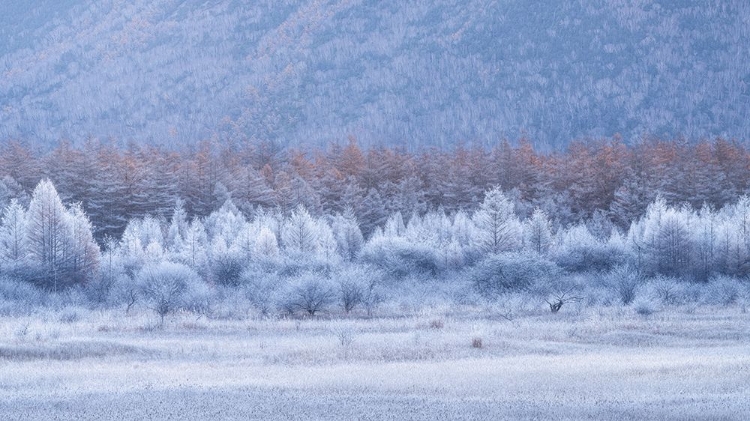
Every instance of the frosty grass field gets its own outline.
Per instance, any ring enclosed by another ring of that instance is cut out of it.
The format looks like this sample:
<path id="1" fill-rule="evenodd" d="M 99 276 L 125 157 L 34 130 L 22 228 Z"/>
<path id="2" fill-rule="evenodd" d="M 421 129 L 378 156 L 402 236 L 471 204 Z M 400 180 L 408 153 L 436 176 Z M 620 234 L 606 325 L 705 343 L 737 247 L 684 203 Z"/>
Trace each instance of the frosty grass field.
<path id="1" fill-rule="evenodd" d="M 675 308 L 645 316 L 628 307 L 569 308 L 567 313 L 528 312 L 508 319 L 491 309 L 433 309 L 408 316 L 367 319 L 255 320 L 209 320 L 188 314 L 173 315 L 162 328 L 154 328 L 154 315 L 145 311 L 124 317 L 122 312 L 68 309 L 0 320 L 0 420 L 174 419 L 179 420 L 369 419 L 656 420 L 748 420 L 750 415 L 750 317 L 743 306 Z"/>

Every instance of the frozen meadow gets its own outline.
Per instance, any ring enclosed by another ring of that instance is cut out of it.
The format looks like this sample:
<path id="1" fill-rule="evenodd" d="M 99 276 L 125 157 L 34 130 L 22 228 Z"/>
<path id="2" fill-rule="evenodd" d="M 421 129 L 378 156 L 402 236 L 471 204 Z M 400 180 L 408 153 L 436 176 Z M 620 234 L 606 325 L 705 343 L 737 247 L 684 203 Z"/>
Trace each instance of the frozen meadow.
<path id="1" fill-rule="evenodd" d="M 178 419 L 183 420 L 230 419 L 368 419 L 657 420 L 745 420 L 750 418 L 750 315 L 743 304 L 724 306 L 676 306 L 645 312 L 634 306 L 594 306 L 572 305 L 555 314 L 517 299 L 500 307 L 427 306 L 416 311 L 371 318 L 213 319 L 186 313 L 171 314 L 160 328 L 153 313 L 142 308 L 125 316 L 120 309 L 99 311 L 71 307 L 0 318 L 0 420 Z"/>

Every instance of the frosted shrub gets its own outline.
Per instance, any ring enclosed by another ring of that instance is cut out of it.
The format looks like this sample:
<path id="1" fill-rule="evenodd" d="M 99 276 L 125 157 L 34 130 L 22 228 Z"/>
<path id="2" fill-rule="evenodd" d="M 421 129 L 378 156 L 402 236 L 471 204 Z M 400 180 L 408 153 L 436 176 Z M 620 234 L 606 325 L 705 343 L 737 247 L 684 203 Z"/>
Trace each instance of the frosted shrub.
<path id="1" fill-rule="evenodd" d="M 606 272 L 626 263 L 628 258 L 627 250 L 615 237 L 608 241 L 603 241 L 594 237 L 583 224 L 572 228 L 564 234 L 562 243 L 553 256 L 555 261 L 562 269 L 573 272 L 583 272 L 587 271 Z"/>
<path id="2" fill-rule="evenodd" d="M 338 286 L 339 295 L 342 307 L 347 314 L 351 312 L 356 307 L 361 304 L 363 297 L 363 289 L 361 283 L 356 280 L 350 278 L 348 279 L 343 279 L 339 281 Z"/>
<path id="3" fill-rule="evenodd" d="M 373 294 L 382 280 L 383 276 L 377 269 L 365 266 L 348 266 L 337 272 L 333 276 L 333 282 L 337 285 L 338 299 L 344 311 L 348 314 L 357 307 L 363 306 L 369 310 L 376 303 Z"/>
<path id="4" fill-rule="evenodd" d="M 35 307 L 43 305 L 47 300 L 47 295 L 42 291 L 30 284 L 12 279 L 2 277 L 0 280 L 0 313 L 8 315 L 14 315 L 25 314 L 31 311 Z"/>
<path id="5" fill-rule="evenodd" d="M 649 316 L 657 311 L 656 307 L 652 301 L 642 296 L 633 302 L 633 307 L 637 314 L 644 316 Z"/>
<path id="6" fill-rule="evenodd" d="M 26 262 L 22 262 L 12 267 L 5 267 L 1 268 L 0 276 L 22 282 L 34 284 L 36 287 L 45 288 L 45 284 L 42 281 L 45 277 L 43 270 L 38 266 L 30 264 Z"/>
<path id="7" fill-rule="evenodd" d="M 564 305 L 570 303 L 577 303 L 584 299 L 580 296 L 576 294 L 580 291 L 573 287 L 568 288 L 554 288 L 545 300 L 548 305 L 551 312 L 555 313 L 559 312 Z"/>
<path id="8" fill-rule="evenodd" d="M 238 253 L 231 251 L 226 252 L 213 255 L 210 261 L 211 279 L 219 285 L 234 286 L 239 285 L 242 280 L 241 276 L 245 265 L 245 259 Z"/>
<path id="9" fill-rule="evenodd" d="M 679 281 L 673 278 L 660 276 L 650 281 L 648 286 L 651 292 L 651 295 L 664 305 L 675 305 L 681 303 L 681 289 L 679 283 Z"/>
<path id="10" fill-rule="evenodd" d="M 477 265 L 468 275 L 471 282 L 480 293 L 487 297 L 495 297 L 503 292 L 516 291 L 528 289 L 539 283 L 547 284 L 552 277 L 559 275 L 559 268 L 552 262 L 538 255 L 531 253 L 506 253 L 488 257 Z"/>
<path id="11" fill-rule="evenodd" d="M 362 250 L 360 260 L 370 264 L 382 270 L 392 277 L 401 279 L 411 275 L 429 276 L 433 277 L 442 273 L 443 269 L 442 262 L 436 250 L 424 244 L 413 243 L 401 238 L 393 238 L 379 237 L 371 240 Z"/>
<path id="12" fill-rule="evenodd" d="M 111 294 L 112 289 L 115 283 L 115 279 L 108 277 L 98 277 L 97 279 L 85 285 L 85 292 L 89 300 L 93 304 L 99 304 L 99 305 L 107 303 Z"/>
<path id="13" fill-rule="evenodd" d="M 242 275 L 242 291 L 252 306 L 261 316 L 266 317 L 270 315 L 273 310 L 274 305 L 279 288 L 282 284 L 281 279 L 274 273 L 266 271 L 268 268 L 258 265 L 254 265 L 247 268 Z"/>
<path id="14" fill-rule="evenodd" d="M 618 295 L 620 302 L 624 305 L 630 305 L 636 297 L 638 289 L 642 286 L 643 280 L 641 276 L 634 267 L 623 265 L 612 270 L 607 276 L 607 280 L 608 286 Z"/>
<path id="15" fill-rule="evenodd" d="M 2 277 L 0 280 L 0 299 L 4 300 L 24 302 L 29 304 L 42 302 L 43 296 L 42 291 L 30 284 L 13 279 Z"/>
<path id="16" fill-rule="evenodd" d="M 706 304 L 710 304 L 727 306 L 735 304 L 740 300 L 740 285 L 739 280 L 729 277 L 723 276 L 719 276 L 710 280 L 705 291 L 705 295 L 703 300 Z"/>
<path id="17" fill-rule="evenodd" d="M 67 308 L 60 314 L 58 319 L 60 322 L 68 324 L 77 322 L 82 318 L 78 310 L 74 308 Z"/>
<path id="18" fill-rule="evenodd" d="M 336 301 L 336 294 L 335 289 L 330 281 L 312 273 L 308 273 L 290 281 L 286 289 L 280 298 L 280 307 L 289 314 L 293 315 L 300 314 L 308 316 L 314 316 L 318 313 L 328 310 Z"/>
<path id="19" fill-rule="evenodd" d="M 354 341 L 354 332 L 352 328 L 348 327 L 340 327 L 333 330 L 333 334 L 337 337 L 338 341 L 341 346 L 346 348 L 351 346 Z"/>
<path id="20" fill-rule="evenodd" d="M 126 315 L 130 310 L 141 298 L 141 287 L 129 276 L 125 274 L 117 276 L 110 290 L 109 302 L 113 305 L 126 305 Z"/>
<path id="21" fill-rule="evenodd" d="M 196 272 L 183 264 L 167 262 L 162 262 L 157 264 L 145 266 L 136 276 L 136 282 L 139 287 L 140 292 L 148 307 L 155 311 L 160 317 L 160 325 L 163 325 L 164 317 L 169 314 L 178 310 L 201 311 L 205 310 L 208 304 L 209 292 L 207 286 L 199 277 Z"/>

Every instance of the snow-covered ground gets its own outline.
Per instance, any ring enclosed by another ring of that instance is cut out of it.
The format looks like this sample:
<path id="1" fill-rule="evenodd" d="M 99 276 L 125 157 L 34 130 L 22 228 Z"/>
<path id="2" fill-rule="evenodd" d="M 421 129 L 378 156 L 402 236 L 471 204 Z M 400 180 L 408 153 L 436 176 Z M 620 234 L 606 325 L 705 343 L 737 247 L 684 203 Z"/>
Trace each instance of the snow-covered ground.
<path id="1" fill-rule="evenodd" d="M 367 319 L 323 320 L 209 320 L 185 314 L 171 317 L 163 328 L 154 328 L 154 315 L 145 312 L 124 316 L 122 311 L 94 312 L 82 309 L 68 309 L 0 320 L 0 420 L 177 419 L 181 420 L 246 419 L 333 419 L 337 420 L 384 419 L 641 420 L 750 420 L 750 316 L 743 307 L 672 307 L 646 316 L 629 307 L 569 308 L 558 314 L 531 312 L 507 319 L 488 310 L 427 310 L 414 316 Z"/>

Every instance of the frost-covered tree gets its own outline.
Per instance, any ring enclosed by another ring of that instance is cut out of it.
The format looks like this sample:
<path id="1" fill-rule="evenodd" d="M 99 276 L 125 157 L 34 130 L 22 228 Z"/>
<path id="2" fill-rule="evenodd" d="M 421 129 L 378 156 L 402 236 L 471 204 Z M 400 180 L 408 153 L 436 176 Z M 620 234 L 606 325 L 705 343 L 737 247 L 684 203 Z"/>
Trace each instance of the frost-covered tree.
<path id="1" fill-rule="evenodd" d="M 338 262 L 341 258 L 341 257 L 338 251 L 338 243 L 331 228 L 325 220 L 321 219 L 316 221 L 317 244 L 316 253 L 318 257 L 329 263 Z"/>
<path id="2" fill-rule="evenodd" d="M 41 279 L 39 280 L 42 284 L 55 290 L 66 281 L 64 270 L 66 262 L 69 229 L 66 219 L 66 211 L 54 186 L 49 180 L 42 180 L 34 190 L 27 214 L 26 227 L 26 238 L 28 250 L 29 262 L 40 271 Z"/>
<path id="3" fill-rule="evenodd" d="M 0 260 L 3 266 L 4 271 L 13 271 L 26 259 L 26 242 L 25 238 L 26 230 L 26 212 L 16 199 L 11 199 L 10 203 L 4 208 L 0 225 Z"/>
<path id="4" fill-rule="evenodd" d="M 662 218 L 659 225 L 654 252 L 658 272 L 668 276 L 681 276 L 685 274 L 686 270 L 690 268 L 690 258 L 691 248 L 690 233 L 687 225 L 688 215 L 684 212 L 680 212 L 670 208 L 669 210 Z"/>
<path id="5" fill-rule="evenodd" d="M 231 285 L 235 286 L 239 284 L 241 275 L 245 265 L 245 261 L 239 248 L 229 246 L 224 238 L 220 235 L 214 237 L 209 248 L 210 281 L 223 285 Z"/>
<path id="6" fill-rule="evenodd" d="M 168 250 L 173 252 L 180 249 L 186 236 L 189 225 L 186 212 L 184 208 L 184 201 L 178 198 L 175 203 L 165 241 L 165 245 Z"/>
<path id="7" fill-rule="evenodd" d="M 547 254 L 552 243 L 552 239 L 551 224 L 545 212 L 537 207 L 534 211 L 530 219 L 524 224 L 525 238 L 525 244 L 526 248 L 535 252 L 541 255 Z"/>
<path id="8" fill-rule="evenodd" d="M 721 212 L 719 217 L 720 223 L 718 229 L 717 252 L 719 255 L 719 265 L 724 273 L 735 276 L 742 276 L 750 273 L 750 197 L 746 196 L 742 196 L 735 204 L 725 207 Z"/>
<path id="9" fill-rule="evenodd" d="M 285 221 L 282 231 L 282 242 L 287 253 L 298 254 L 312 254 L 316 252 L 319 246 L 318 229 L 318 225 L 308 212 L 304 206 L 299 205 Z"/>
<path id="10" fill-rule="evenodd" d="M 390 237 L 398 237 L 406 235 L 406 227 L 403 218 L 402 213 L 399 211 L 389 216 L 383 228 L 383 234 Z"/>
<path id="11" fill-rule="evenodd" d="M 385 208 L 385 203 L 380 193 L 375 188 L 371 188 L 361 202 L 361 204 L 357 212 L 357 218 L 360 223 L 360 227 L 365 237 L 369 238 L 378 226 L 380 228 L 387 218 L 387 211 Z"/>
<path id="12" fill-rule="evenodd" d="M 584 224 L 579 224 L 559 233 L 559 242 L 554 249 L 554 259 L 558 265 L 569 271 L 584 272 L 605 272 L 610 270 L 614 267 L 626 263 L 629 258 L 628 250 L 616 231 L 609 239 L 599 239 L 592 234 Z"/>
<path id="13" fill-rule="evenodd" d="M 49 180 L 43 180 L 35 188 L 26 217 L 26 243 L 30 265 L 39 270 L 39 281 L 45 286 L 56 290 L 61 286 L 84 281 L 91 277 L 98 266 L 99 256 L 99 249 L 93 239 L 90 222 L 79 205 L 72 206 L 69 211 L 65 209 L 55 188 Z"/>
<path id="14" fill-rule="evenodd" d="M 261 228 L 255 242 L 255 253 L 259 256 L 268 259 L 274 259 L 278 257 L 279 251 L 278 242 L 276 236 L 272 230 L 265 226 Z"/>
<path id="15" fill-rule="evenodd" d="M 694 246 L 694 277 L 698 280 L 703 281 L 707 281 L 714 270 L 718 270 L 717 248 L 718 232 L 719 225 L 717 221 L 717 216 L 711 207 L 706 205 L 702 207 L 697 216 L 697 220 L 694 228 L 692 234 Z"/>
<path id="16" fill-rule="evenodd" d="M 458 211 L 453 218 L 452 233 L 452 237 L 461 247 L 467 247 L 471 245 L 472 240 L 475 230 L 474 224 L 464 211 Z"/>
<path id="17" fill-rule="evenodd" d="M 521 225 L 513 210 L 513 204 L 503 193 L 498 186 L 486 192 L 485 197 L 478 211 L 474 214 L 473 219 L 476 227 L 475 238 L 475 244 L 483 253 L 494 254 L 519 249 L 522 232 Z"/>
<path id="18" fill-rule="evenodd" d="M 291 282 L 287 289 L 284 293 L 280 304 L 283 310 L 291 314 L 296 314 L 300 313 L 312 317 L 319 313 L 327 310 L 336 300 L 336 290 L 334 285 L 329 281 L 307 272 Z"/>
<path id="19" fill-rule="evenodd" d="M 68 227 L 67 252 L 67 271 L 73 282 L 84 283 L 95 278 L 98 273 L 100 261 L 100 249 L 93 237 L 93 230 L 92 225 L 80 204 L 74 204 L 68 210 L 66 214 L 66 223 Z"/>
<path id="20" fill-rule="evenodd" d="M 205 225 L 209 239 L 220 235 L 229 242 L 238 236 L 243 229 L 246 223 L 244 216 L 233 203 L 230 198 L 217 210 L 211 213 L 205 220 Z"/>
<path id="21" fill-rule="evenodd" d="M 199 219 L 195 219 L 191 222 L 187 231 L 183 246 L 179 253 L 179 259 L 192 269 L 197 270 L 204 268 L 207 260 L 207 255 L 208 237 L 203 223 Z"/>
<path id="22" fill-rule="evenodd" d="M 351 261 L 355 259 L 364 244 L 364 239 L 353 211 L 348 207 L 343 214 L 338 214 L 333 218 L 332 229 L 336 241 L 338 253 L 347 261 Z"/>

